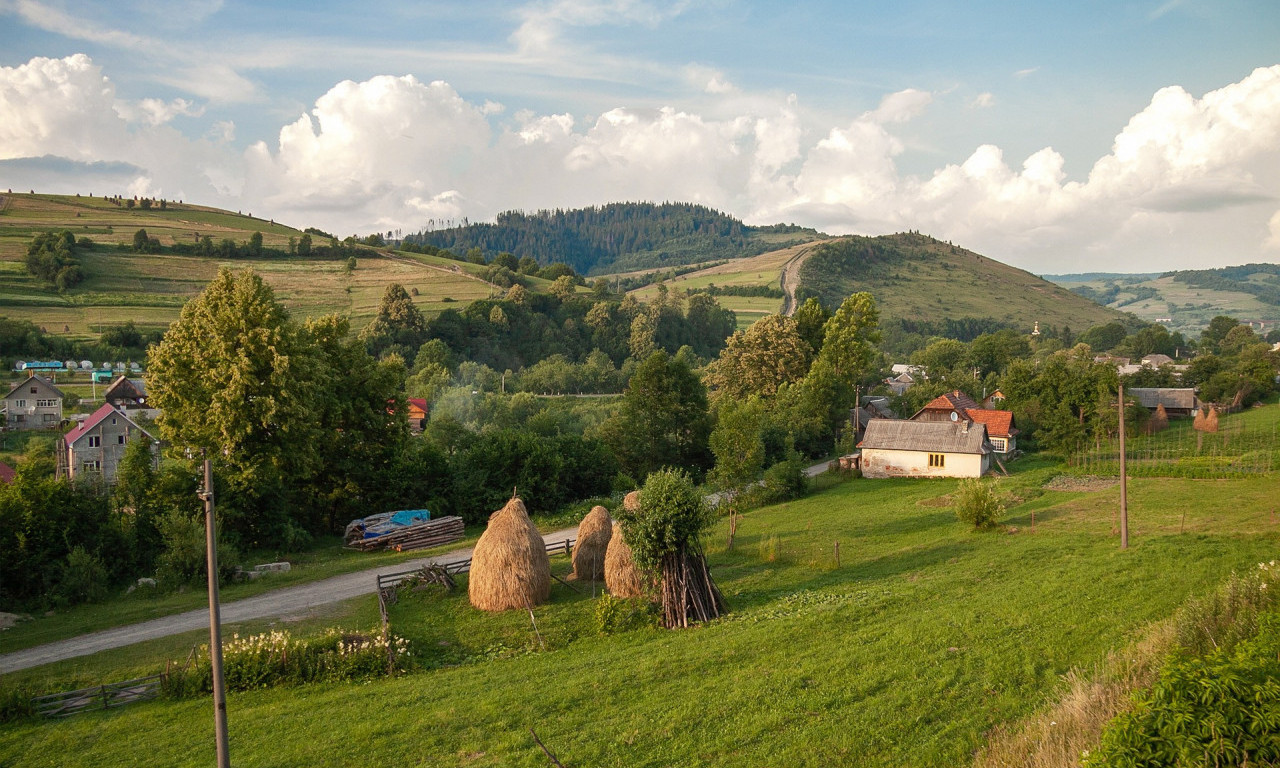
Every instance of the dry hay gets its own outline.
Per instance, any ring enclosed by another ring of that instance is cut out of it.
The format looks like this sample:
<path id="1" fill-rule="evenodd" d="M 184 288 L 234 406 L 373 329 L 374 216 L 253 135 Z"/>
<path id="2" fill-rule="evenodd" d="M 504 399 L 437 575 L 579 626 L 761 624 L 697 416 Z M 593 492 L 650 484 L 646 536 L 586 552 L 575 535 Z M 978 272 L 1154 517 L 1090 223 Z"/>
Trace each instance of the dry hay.
<path id="1" fill-rule="evenodd" d="M 640 506 L 640 495 L 638 490 L 635 490 L 628 493 L 624 496 L 623 503 L 624 508 L 630 512 L 635 512 L 639 510 Z"/>
<path id="2" fill-rule="evenodd" d="M 1163 403 L 1160 403 L 1152 417 L 1148 421 L 1145 432 L 1149 435 L 1157 433 L 1167 428 L 1169 423 L 1168 415 Z"/>
<path id="3" fill-rule="evenodd" d="M 572 554 L 573 578 L 584 580 L 598 581 L 604 579 L 606 554 L 612 536 L 613 522 L 608 510 L 602 506 L 594 506 L 579 525 Z"/>
<path id="4" fill-rule="evenodd" d="M 489 611 L 530 608 L 547 600 L 550 594 L 550 565 L 543 538 L 529 519 L 525 506 L 519 498 L 513 497 L 503 508 L 491 515 L 487 528 L 478 541 L 473 551 L 468 588 L 470 602 L 478 609 Z"/>
<path id="5" fill-rule="evenodd" d="M 604 564 L 605 568 L 604 576 L 606 585 L 610 593 L 616 597 L 623 598 L 637 597 L 645 594 L 645 582 L 635 564 L 630 546 L 625 541 L 621 525 L 616 523 L 612 527 L 612 534 L 607 547 Z"/>

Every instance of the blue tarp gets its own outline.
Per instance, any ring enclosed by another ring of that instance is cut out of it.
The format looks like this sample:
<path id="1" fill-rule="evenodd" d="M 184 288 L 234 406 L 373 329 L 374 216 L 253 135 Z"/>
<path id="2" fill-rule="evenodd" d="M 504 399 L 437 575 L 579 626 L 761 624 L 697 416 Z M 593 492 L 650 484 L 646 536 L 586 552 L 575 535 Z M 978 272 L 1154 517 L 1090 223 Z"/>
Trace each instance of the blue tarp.
<path id="1" fill-rule="evenodd" d="M 417 510 L 404 510 L 394 512 L 391 517 L 391 522 L 396 525 L 404 526 L 429 520 L 430 516 L 429 510 L 423 509 Z"/>
<path id="2" fill-rule="evenodd" d="M 403 510 L 390 513 L 384 513 L 353 521 L 347 526 L 347 539 L 355 531 L 361 531 L 359 538 L 367 539 L 379 537 L 398 529 L 430 520 L 430 511 L 425 509 Z"/>

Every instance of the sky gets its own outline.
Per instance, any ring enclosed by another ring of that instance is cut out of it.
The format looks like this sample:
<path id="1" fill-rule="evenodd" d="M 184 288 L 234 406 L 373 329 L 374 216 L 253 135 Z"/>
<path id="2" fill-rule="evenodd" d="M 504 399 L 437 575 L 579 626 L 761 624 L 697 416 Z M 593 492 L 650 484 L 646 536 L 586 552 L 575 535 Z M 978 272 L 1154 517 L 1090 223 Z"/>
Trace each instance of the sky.
<path id="1" fill-rule="evenodd" d="M 919 231 L 1037 273 L 1143 272 L 1280 261 L 1280 4 L 1270 0 L 1171 0 L 1051 2 L 749 2 L 742 0 L 537 0 L 530 2 L 234 2 L 230 0 L 0 0 L 0 189 L 161 197 L 211 205 L 344 235 L 418 230 L 500 213 L 638 200 L 700 202 L 756 224 L 797 223 L 833 234 Z"/>

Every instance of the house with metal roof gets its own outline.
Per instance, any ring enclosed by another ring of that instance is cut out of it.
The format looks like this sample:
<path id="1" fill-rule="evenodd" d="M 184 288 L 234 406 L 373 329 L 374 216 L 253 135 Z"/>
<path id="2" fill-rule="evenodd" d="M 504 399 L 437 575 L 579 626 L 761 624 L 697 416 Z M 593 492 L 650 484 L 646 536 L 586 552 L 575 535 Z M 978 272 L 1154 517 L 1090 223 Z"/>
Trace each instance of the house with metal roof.
<path id="1" fill-rule="evenodd" d="M 14 385 L 3 399 L 8 428 L 21 430 L 55 428 L 59 425 L 63 418 L 63 409 L 64 393 L 47 378 L 33 373 L 24 380 Z"/>
<path id="2" fill-rule="evenodd" d="M 117 469 L 128 444 L 144 435 L 152 439 L 153 462 L 158 463 L 158 444 L 154 436 L 138 425 L 125 412 L 108 402 L 99 408 L 81 424 L 65 435 L 62 446 L 66 462 L 65 466 L 68 476 L 73 479 L 92 473 L 98 474 L 108 482 L 114 481 Z"/>
<path id="3" fill-rule="evenodd" d="M 1195 388 L 1144 388 L 1136 387 L 1125 390 L 1143 407 L 1153 412 L 1162 404 L 1167 414 L 1189 416 L 1194 414 L 1201 406 Z"/>
<path id="4" fill-rule="evenodd" d="M 104 401 L 125 409 L 147 408 L 147 392 L 145 382 L 142 378 L 129 378 L 122 375 L 115 379 L 106 390 L 103 397 Z"/>
<path id="5" fill-rule="evenodd" d="M 872 420 L 860 444 L 862 476 L 872 478 L 901 477 L 980 477 L 990 470 L 993 451 L 984 424 L 965 419 L 958 421 L 922 421 Z"/>

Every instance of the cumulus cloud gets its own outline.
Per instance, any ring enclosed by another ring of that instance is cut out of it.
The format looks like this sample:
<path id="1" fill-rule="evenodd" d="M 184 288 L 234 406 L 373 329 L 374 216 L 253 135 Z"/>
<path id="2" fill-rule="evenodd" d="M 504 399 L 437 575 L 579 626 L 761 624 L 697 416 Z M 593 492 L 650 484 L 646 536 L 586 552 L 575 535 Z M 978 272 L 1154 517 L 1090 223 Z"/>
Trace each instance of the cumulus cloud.
<path id="1" fill-rule="evenodd" d="M 714 101 L 714 111 L 685 105 L 654 108 L 614 107 L 593 118 L 519 110 L 510 115 L 493 103 L 469 99 L 447 83 L 394 75 L 338 83 L 269 140 L 234 150 L 235 125 L 222 122 L 203 138 L 183 137 L 170 118 L 200 108 L 190 102 L 147 100 L 122 105 L 102 71 L 84 55 L 0 69 L 0 109 L 15 118 L 0 122 L 0 159 L 58 157 L 73 165 L 0 165 L 19 187 L 24 178 L 73 177 L 78 163 L 113 162 L 105 176 L 128 188 L 204 201 L 342 233 L 418 227 L 430 220 L 484 219 L 504 210 L 586 205 L 621 200 L 681 200 L 705 203 L 758 223 L 793 221 L 837 233 L 875 234 L 916 228 L 1022 266 L 1167 268 L 1205 263 L 1209 259 L 1245 261 L 1280 242 L 1280 66 L 1264 69 L 1198 98 L 1176 86 L 1163 89 L 1118 132 L 1110 153 L 1094 162 L 1085 178 L 1069 179 L 1066 158 L 1048 146 L 1020 160 L 989 144 L 925 174 L 906 174 L 898 166 L 907 149 L 900 126 L 932 106 L 933 95 L 913 88 L 885 95 L 877 107 L 838 125 L 823 124 L 788 95 L 740 94 Z"/>

